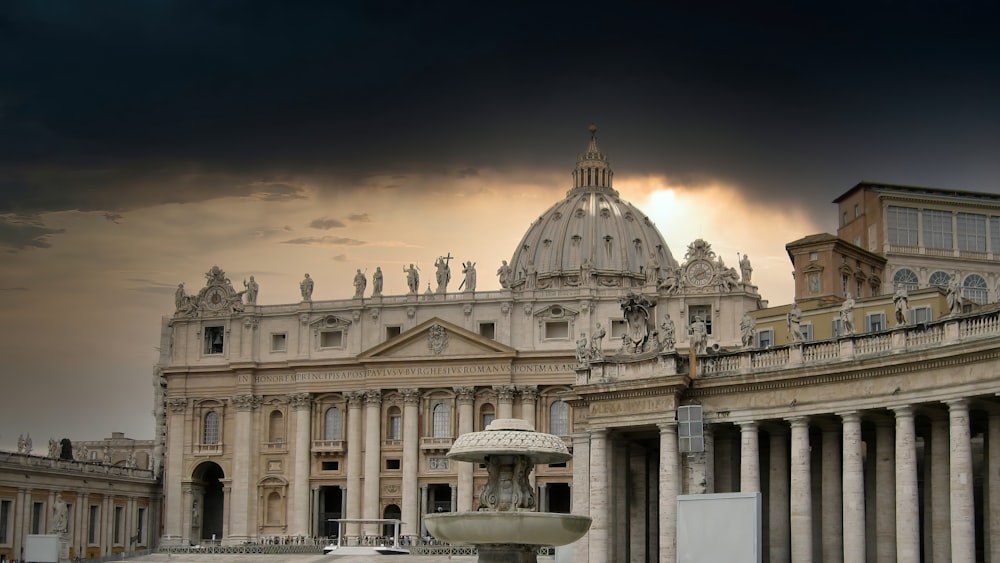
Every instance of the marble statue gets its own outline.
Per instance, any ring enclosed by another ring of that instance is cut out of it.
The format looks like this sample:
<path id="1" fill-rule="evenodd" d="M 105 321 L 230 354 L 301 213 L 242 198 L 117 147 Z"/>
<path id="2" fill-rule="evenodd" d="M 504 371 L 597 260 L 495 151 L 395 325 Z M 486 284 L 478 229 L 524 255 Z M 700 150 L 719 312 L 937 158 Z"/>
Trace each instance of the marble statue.
<path id="1" fill-rule="evenodd" d="M 476 279 L 477 274 L 474 262 L 470 261 L 463 264 L 463 273 L 465 277 L 459 288 L 461 290 L 463 285 L 466 292 L 474 292 L 477 284 Z"/>
<path id="2" fill-rule="evenodd" d="M 650 321 L 650 312 L 653 307 L 653 303 L 643 296 L 630 291 L 626 296 L 619 298 L 619 304 L 626 321 L 626 330 L 630 343 L 634 348 L 634 352 L 638 354 L 646 351 L 653 328 L 652 324 L 656 321 Z"/>
<path id="3" fill-rule="evenodd" d="M 724 290 L 728 292 L 731 291 L 739 285 L 739 277 L 735 268 L 730 267 L 722 270 L 720 274 L 720 281 Z"/>
<path id="4" fill-rule="evenodd" d="M 105 445 L 103 451 L 103 463 L 109 465 L 112 463 L 113 450 L 111 449 L 110 445 Z"/>
<path id="5" fill-rule="evenodd" d="M 606 335 L 606 331 L 598 321 L 595 331 L 591 334 L 591 352 L 594 358 L 603 356 L 603 340 Z"/>
<path id="6" fill-rule="evenodd" d="M 407 275 L 407 284 L 410 294 L 416 294 L 419 289 L 419 268 L 415 267 L 413 263 L 411 263 L 408 268 L 403 268 L 404 273 Z"/>
<path id="7" fill-rule="evenodd" d="M 654 252 L 650 252 L 646 265 L 645 274 L 645 281 L 647 285 L 655 286 L 658 280 L 659 265 Z"/>
<path id="8" fill-rule="evenodd" d="M 48 458 L 59 459 L 59 442 L 53 438 L 50 438 L 48 442 Z"/>
<path id="9" fill-rule="evenodd" d="M 354 278 L 353 283 L 355 290 L 354 298 L 362 298 L 365 290 L 367 286 L 367 281 L 366 277 L 359 267 Z"/>
<path id="10" fill-rule="evenodd" d="M 30 434 L 27 440 L 25 438 L 23 434 L 19 436 L 17 444 L 17 452 L 20 454 L 30 454 L 30 446 L 27 444 L 30 444 Z"/>
<path id="11" fill-rule="evenodd" d="M 63 499 L 61 492 L 57 492 L 52 509 L 52 523 L 50 527 L 50 532 L 57 534 L 64 534 L 68 532 L 68 514 L 67 505 Z"/>
<path id="12" fill-rule="evenodd" d="M 695 349 L 695 353 L 700 355 L 706 353 L 707 349 L 707 327 L 705 322 L 701 316 L 696 316 L 690 326 L 691 340 L 691 346 Z"/>
<path id="13" fill-rule="evenodd" d="M 175 309 L 180 310 L 184 304 L 187 296 L 185 290 L 183 281 L 178 286 L 175 292 Z"/>
<path id="14" fill-rule="evenodd" d="M 200 519 L 201 515 L 199 509 L 199 503 L 197 499 L 194 499 L 192 503 L 192 508 L 191 523 L 192 527 L 200 527 Z"/>
<path id="15" fill-rule="evenodd" d="M 794 303 L 786 317 L 786 321 L 790 337 L 793 343 L 800 343 L 804 341 L 804 337 L 801 328 L 801 320 L 802 312 L 797 303 Z"/>
<path id="16" fill-rule="evenodd" d="M 585 333 L 581 332 L 580 336 L 576 342 L 576 359 L 579 364 L 587 364 L 589 357 L 588 340 Z"/>
<path id="17" fill-rule="evenodd" d="M 846 297 L 840 308 L 841 329 L 842 328 L 841 336 L 852 336 L 855 330 L 854 319 L 854 310 L 855 302 L 850 292 L 846 292 Z"/>
<path id="18" fill-rule="evenodd" d="M 751 263 L 747 254 L 743 254 L 740 258 L 738 252 L 740 271 L 742 278 L 742 282 L 748 284 L 751 282 L 751 278 L 753 270 Z"/>
<path id="19" fill-rule="evenodd" d="M 248 281 L 244 280 L 245 293 L 246 297 L 246 303 L 251 305 L 256 304 L 257 297 L 259 289 L 259 285 L 255 280 L 253 275 L 251 275 Z"/>
<path id="20" fill-rule="evenodd" d="M 436 272 L 436 279 L 437 285 L 436 292 L 439 293 L 447 293 L 447 285 L 450 281 L 451 277 L 451 272 L 449 262 L 451 258 L 450 253 L 446 256 L 437 258 L 435 262 Z"/>
<path id="21" fill-rule="evenodd" d="M 748 348 L 754 345 L 755 320 L 748 312 L 743 315 L 740 323 L 741 341 L 743 346 Z"/>
<path id="22" fill-rule="evenodd" d="M 300 289 L 303 302 L 304 301 L 311 301 L 311 297 L 313 292 L 314 286 L 314 282 L 310 277 L 308 273 L 306 273 L 303 280 L 300 283 Z"/>
<path id="23" fill-rule="evenodd" d="M 660 351 L 666 351 L 673 350 L 676 344 L 676 333 L 675 324 L 669 313 L 666 313 L 659 329 L 659 345 Z"/>
<path id="24" fill-rule="evenodd" d="M 897 326 L 905 326 L 908 322 L 909 314 L 908 293 L 907 288 L 901 284 L 897 289 L 893 297 L 895 316 Z"/>
<path id="25" fill-rule="evenodd" d="M 963 302 L 961 294 L 961 286 L 956 273 L 949 280 L 947 288 L 947 301 L 950 315 L 956 315 L 961 313 Z"/>
<path id="26" fill-rule="evenodd" d="M 129 468 L 135 468 L 137 465 L 137 463 L 134 450 L 129 450 L 125 465 Z"/>
<path id="27" fill-rule="evenodd" d="M 584 285 L 590 285 L 591 281 L 593 267 L 593 263 L 589 257 L 585 257 L 581 265 L 581 277 L 580 282 Z M 529 263 L 529 267 L 533 270 L 534 269 L 533 262 Z"/>
<path id="28" fill-rule="evenodd" d="M 529 261 L 525 270 L 525 274 L 526 280 L 525 285 L 525 289 L 530 290 L 534 290 L 536 285 L 537 279 L 537 271 L 534 265 L 534 261 Z"/>
<path id="29" fill-rule="evenodd" d="M 511 278 L 512 272 L 512 268 L 508 264 L 506 260 L 502 260 L 502 265 L 498 268 L 497 273 L 499 280 L 500 286 L 505 289 L 510 287 Z"/>
<path id="30" fill-rule="evenodd" d="M 381 296 L 383 288 L 383 274 L 380 266 L 377 266 L 372 278 L 373 286 L 373 291 L 372 296 Z"/>
<path id="31" fill-rule="evenodd" d="M 679 268 L 667 266 L 665 275 L 657 287 L 667 290 L 668 294 L 673 295 L 680 289 L 680 282 L 681 276 Z"/>

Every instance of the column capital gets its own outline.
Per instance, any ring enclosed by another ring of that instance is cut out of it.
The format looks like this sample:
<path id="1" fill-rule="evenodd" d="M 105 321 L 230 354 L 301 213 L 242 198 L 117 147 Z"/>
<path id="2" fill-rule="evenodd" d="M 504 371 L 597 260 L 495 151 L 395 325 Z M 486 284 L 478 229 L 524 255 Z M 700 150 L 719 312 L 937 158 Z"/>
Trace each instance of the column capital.
<path id="1" fill-rule="evenodd" d="M 231 401 L 237 410 L 244 411 L 253 410 L 259 408 L 263 401 L 262 396 L 251 394 L 239 394 L 232 397 Z"/>
<path id="2" fill-rule="evenodd" d="M 792 428 L 800 428 L 809 426 L 809 416 L 796 416 L 792 417 L 786 418 Z"/>
<path id="3" fill-rule="evenodd" d="M 457 386 L 453 388 L 456 394 L 458 404 L 472 404 L 474 401 L 474 394 L 475 388 L 471 386 Z"/>
<path id="4" fill-rule="evenodd" d="M 188 405 L 188 399 L 185 397 L 178 397 L 176 398 L 172 398 L 167 401 L 169 407 L 172 413 L 183 413 L 186 409 Z"/>
<path id="5" fill-rule="evenodd" d="M 949 407 L 949 411 L 963 410 L 967 411 L 969 406 L 969 402 L 967 398 L 958 398 L 942 401 L 942 402 Z"/>
<path id="6" fill-rule="evenodd" d="M 666 422 L 660 422 L 655 424 L 659 429 L 661 434 L 668 433 L 675 433 L 677 428 L 677 421 L 668 421 Z"/>
<path id="7" fill-rule="evenodd" d="M 606 427 L 601 427 L 597 428 L 591 428 L 586 431 L 590 433 L 591 437 L 606 437 L 608 430 Z"/>
<path id="8" fill-rule="evenodd" d="M 377 389 L 373 389 L 364 391 L 365 403 L 369 406 L 377 406 L 381 405 L 382 397 L 381 390 Z"/>
<path id="9" fill-rule="evenodd" d="M 295 410 L 308 410 L 311 405 L 311 393 L 294 393 L 288 395 L 289 405 Z"/>
<path id="10" fill-rule="evenodd" d="M 744 422 L 737 423 L 740 428 L 741 432 L 757 432 L 759 427 L 757 421 L 748 421 Z"/>
<path id="11" fill-rule="evenodd" d="M 401 388 L 398 390 L 404 401 L 404 405 L 419 405 L 420 395 L 419 389 L 415 388 Z"/>
<path id="12" fill-rule="evenodd" d="M 516 389 L 514 385 L 494 385 L 493 388 L 496 391 L 499 401 L 509 402 L 513 400 L 513 395 Z"/>
<path id="13" fill-rule="evenodd" d="M 861 415 L 859 411 L 846 411 L 844 412 L 835 413 L 842 419 L 842 423 L 854 422 L 861 423 Z"/>
<path id="14" fill-rule="evenodd" d="M 348 408 L 359 408 L 361 407 L 365 397 L 365 393 L 358 391 L 352 391 L 344 393 L 344 395 L 348 401 Z"/>
<path id="15" fill-rule="evenodd" d="M 537 400 L 538 391 L 537 390 L 537 385 L 523 385 L 517 387 L 521 395 L 522 401 L 528 401 L 533 402 Z"/>
<path id="16" fill-rule="evenodd" d="M 889 408 L 894 412 L 897 419 L 902 418 L 912 418 L 914 415 L 914 410 L 912 405 L 902 405 Z"/>

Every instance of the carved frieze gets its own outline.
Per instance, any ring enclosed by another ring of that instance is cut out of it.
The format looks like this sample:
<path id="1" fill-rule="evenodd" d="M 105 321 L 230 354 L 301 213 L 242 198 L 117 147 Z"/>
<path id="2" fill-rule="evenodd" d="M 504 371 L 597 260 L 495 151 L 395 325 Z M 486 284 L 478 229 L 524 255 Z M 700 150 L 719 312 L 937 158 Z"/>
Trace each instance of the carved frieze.
<path id="1" fill-rule="evenodd" d="M 447 348 L 448 342 L 448 335 L 446 330 L 442 325 L 434 324 L 429 328 L 428 335 L 428 347 L 434 354 L 439 355 Z"/>

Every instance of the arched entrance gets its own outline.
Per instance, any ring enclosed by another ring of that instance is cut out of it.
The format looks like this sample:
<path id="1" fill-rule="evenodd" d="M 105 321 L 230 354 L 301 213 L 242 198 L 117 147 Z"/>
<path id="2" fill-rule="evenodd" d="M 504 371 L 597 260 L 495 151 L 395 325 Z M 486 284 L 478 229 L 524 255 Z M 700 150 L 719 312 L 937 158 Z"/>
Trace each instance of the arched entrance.
<path id="1" fill-rule="evenodd" d="M 385 507 L 382 518 L 385 519 L 393 519 L 397 520 L 401 519 L 401 510 L 399 506 L 395 504 L 390 504 Z M 383 526 L 383 536 L 388 538 L 393 536 L 395 528 L 395 524 L 391 523 L 385 523 Z"/>
<path id="2" fill-rule="evenodd" d="M 195 469 L 192 476 L 192 513 L 191 522 L 192 526 L 191 535 L 192 539 L 212 540 L 213 536 L 217 540 L 223 539 L 223 519 L 224 497 L 222 480 L 225 476 L 221 467 L 216 463 L 208 461 L 198 465 Z"/>

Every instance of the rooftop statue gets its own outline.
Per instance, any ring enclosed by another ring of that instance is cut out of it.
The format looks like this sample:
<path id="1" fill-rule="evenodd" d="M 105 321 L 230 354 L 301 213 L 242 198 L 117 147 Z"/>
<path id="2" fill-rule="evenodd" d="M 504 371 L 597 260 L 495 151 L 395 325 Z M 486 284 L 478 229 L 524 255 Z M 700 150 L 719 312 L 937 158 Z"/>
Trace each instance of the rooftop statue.
<path id="1" fill-rule="evenodd" d="M 466 292 L 474 292 L 477 284 L 476 278 L 477 274 L 474 262 L 470 261 L 463 264 L 463 273 L 465 277 L 462 283 L 459 287 L 460 291 L 464 285 L 464 287 Z"/>
<path id="2" fill-rule="evenodd" d="M 404 267 L 403 270 L 407 275 L 407 284 L 410 294 L 416 294 L 419 289 L 419 267 L 415 267 L 413 263 L 411 263 L 408 268 Z"/>
<path id="3" fill-rule="evenodd" d="M 377 266 L 372 278 L 373 284 L 373 291 L 372 296 L 381 296 L 383 289 L 383 274 L 380 266 Z"/>
<path id="4" fill-rule="evenodd" d="M 251 305 L 256 304 L 257 297 L 259 289 L 259 285 L 255 280 L 253 275 L 249 276 L 249 281 L 244 280 L 245 293 L 246 297 L 246 303 Z"/>
<path id="5" fill-rule="evenodd" d="M 310 277 L 308 273 L 306 273 L 303 280 L 300 283 L 300 290 L 303 301 L 311 301 L 311 297 L 313 292 L 314 286 L 314 282 Z"/>
<path id="6" fill-rule="evenodd" d="M 511 278 L 512 274 L 512 268 L 508 264 L 506 260 L 502 260 L 502 265 L 498 268 L 497 273 L 501 287 L 505 289 L 510 287 Z"/>
<path id="7" fill-rule="evenodd" d="M 362 298 L 365 290 L 367 286 L 367 280 L 364 274 L 359 267 L 354 278 L 353 283 L 355 290 L 354 298 Z"/>

